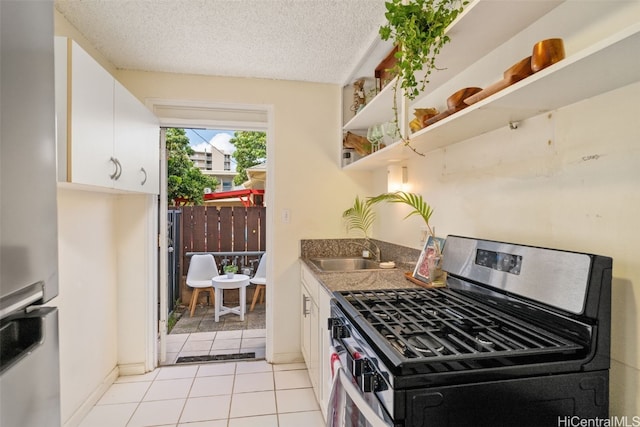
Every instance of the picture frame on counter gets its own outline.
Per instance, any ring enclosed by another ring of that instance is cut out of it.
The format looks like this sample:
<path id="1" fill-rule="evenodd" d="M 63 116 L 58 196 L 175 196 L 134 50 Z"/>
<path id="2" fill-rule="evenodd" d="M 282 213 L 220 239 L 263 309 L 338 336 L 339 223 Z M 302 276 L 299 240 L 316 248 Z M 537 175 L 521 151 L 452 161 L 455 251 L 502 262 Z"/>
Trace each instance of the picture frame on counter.
<path id="1" fill-rule="evenodd" d="M 440 268 L 442 260 L 441 254 L 445 244 L 446 239 L 432 236 L 428 236 L 427 240 L 421 253 L 413 273 L 413 278 L 427 284 L 431 283 L 439 276 L 436 273 Z"/>

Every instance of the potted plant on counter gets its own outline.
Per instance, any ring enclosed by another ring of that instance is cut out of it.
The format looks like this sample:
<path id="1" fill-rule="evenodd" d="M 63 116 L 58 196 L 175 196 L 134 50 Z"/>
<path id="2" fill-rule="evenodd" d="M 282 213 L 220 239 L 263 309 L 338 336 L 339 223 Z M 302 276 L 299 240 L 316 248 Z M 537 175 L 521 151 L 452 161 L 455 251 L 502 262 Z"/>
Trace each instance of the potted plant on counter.
<path id="1" fill-rule="evenodd" d="M 228 279 L 233 279 L 234 275 L 238 270 L 238 269 L 237 265 L 232 264 L 224 266 L 224 271 L 226 274 Z"/>
<path id="2" fill-rule="evenodd" d="M 434 231 L 429 222 L 433 212 L 432 208 L 424 199 L 421 195 L 413 193 L 398 191 L 399 192 L 385 193 L 368 199 L 369 204 L 371 205 L 382 202 L 397 203 L 403 203 L 413 208 L 405 217 L 404 219 L 414 215 L 418 215 L 424 220 L 429 236 L 431 236 L 435 239 Z M 441 249 L 437 243 L 436 245 L 436 250 L 439 256 L 441 253 Z"/>
<path id="3" fill-rule="evenodd" d="M 369 239 L 370 232 L 376 217 L 375 213 L 372 208 L 372 204 L 370 200 L 361 200 L 357 195 L 353 205 L 343 212 L 342 216 L 346 223 L 347 232 L 354 230 L 361 232 L 365 241 L 362 245 L 355 242 L 351 242 L 354 244 L 360 245 L 364 248 L 363 255 L 364 258 L 368 258 L 371 256 L 368 252 L 373 245 L 375 248 L 376 254 L 376 259 L 380 262 L 380 250 L 374 242 Z"/>
<path id="4" fill-rule="evenodd" d="M 441 269 L 442 261 L 442 254 L 441 239 L 436 238 L 434 231 L 429 222 L 434 211 L 421 195 L 413 193 L 399 191 L 391 193 L 384 193 L 368 199 L 369 204 L 372 205 L 380 202 L 401 203 L 409 205 L 413 209 L 406 215 L 404 219 L 414 215 L 420 216 L 424 221 L 428 231 L 429 236 L 427 237 L 425 246 L 420 256 L 413 274 L 414 279 L 417 279 L 426 283 L 433 283 L 438 279 L 443 282 L 443 273 Z"/>

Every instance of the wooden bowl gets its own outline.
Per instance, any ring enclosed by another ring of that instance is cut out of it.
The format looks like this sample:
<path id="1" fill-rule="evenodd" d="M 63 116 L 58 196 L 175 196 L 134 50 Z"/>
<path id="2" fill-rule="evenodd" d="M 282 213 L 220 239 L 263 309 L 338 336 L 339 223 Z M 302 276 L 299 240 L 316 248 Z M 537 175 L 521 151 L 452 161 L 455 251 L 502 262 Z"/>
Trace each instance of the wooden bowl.
<path id="1" fill-rule="evenodd" d="M 468 97 L 482 91 L 482 88 L 476 87 L 468 87 L 459 90 L 453 94 L 447 99 L 447 103 L 448 109 L 452 110 L 458 110 L 469 106 L 463 102 Z"/>
<path id="2" fill-rule="evenodd" d="M 533 74 L 531 67 L 531 55 L 521 60 L 512 66 L 503 73 L 503 80 L 500 81 L 488 86 L 481 91 L 464 99 L 464 104 L 471 105 L 483 99 L 488 97 L 501 90 Z"/>
<path id="3" fill-rule="evenodd" d="M 534 45 L 532 54 L 531 67 L 534 73 L 539 71 L 565 58 L 565 53 L 563 41 L 561 38 L 552 38 L 550 39 L 542 40 Z"/>
<path id="4" fill-rule="evenodd" d="M 424 121 L 424 126 L 426 127 L 432 124 L 449 116 L 450 115 L 467 107 L 468 105 L 464 103 L 464 100 L 470 96 L 481 91 L 483 88 L 475 87 L 467 87 L 469 88 L 464 88 L 456 92 L 447 98 L 447 103 L 448 109 L 441 113 Z"/>
<path id="5" fill-rule="evenodd" d="M 531 65 L 532 56 L 528 56 L 515 64 L 508 69 L 503 73 L 504 80 L 508 80 L 511 84 L 521 80 L 533 74 L 533 71 Z"/>

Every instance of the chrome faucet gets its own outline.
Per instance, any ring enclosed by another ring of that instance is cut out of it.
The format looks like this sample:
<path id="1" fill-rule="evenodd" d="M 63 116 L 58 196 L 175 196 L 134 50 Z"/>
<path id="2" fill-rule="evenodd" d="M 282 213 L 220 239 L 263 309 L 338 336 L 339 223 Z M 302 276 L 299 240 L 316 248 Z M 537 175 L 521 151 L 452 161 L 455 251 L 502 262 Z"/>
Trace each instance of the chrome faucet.
<path id="1" fill-rule="evenodd" d="M 346 243 L 349 244 L 355 245 L 361 247 L 366 250 L 374 253 L 374 260 L 377 262 L 381 262 L 381 251 L 378 245 L 373 242 L 372 240 L 366 239 L 365 238 L 365 243 L 356 242 L 350 241 Z M 373 245 L 374 249 L 375 250 L 372 250 L 371 245 Z"/>

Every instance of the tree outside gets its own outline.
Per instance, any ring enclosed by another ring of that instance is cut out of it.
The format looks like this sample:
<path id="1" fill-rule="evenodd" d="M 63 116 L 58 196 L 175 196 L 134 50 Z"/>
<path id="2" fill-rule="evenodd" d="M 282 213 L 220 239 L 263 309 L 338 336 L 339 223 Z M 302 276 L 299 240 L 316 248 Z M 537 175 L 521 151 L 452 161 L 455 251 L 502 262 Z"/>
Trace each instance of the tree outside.
<path id="1" fill-rule="evenodd" d="M 215 189 L 219 184 L 217 179 L 203 174 L 199 169 L 195 167 L 189 156 L 193 154 L 193 150 L 189 145 L 190 142 L 184 129 L 174 128 L 167 128 L 166 133 L 167 161 L 168 165 L 168 177 L 167 190 L 169 203 L 175 205 L 179 204 L 202 205 L 203 201 L 204 189 L 208 188 Z"/>
<path id="2" fill-rule="evenodd" d="M 236 131 L 233 138 L 229 142 L 233 144 L 236 149 L 232 156 L 236 161 L 236 170 L 237 174 L 234 178 L 234 185 L 240 185 L 248 179 L 246 169 L 265 162 L 266 160 L 266 133 L 254 131 Z"/>

